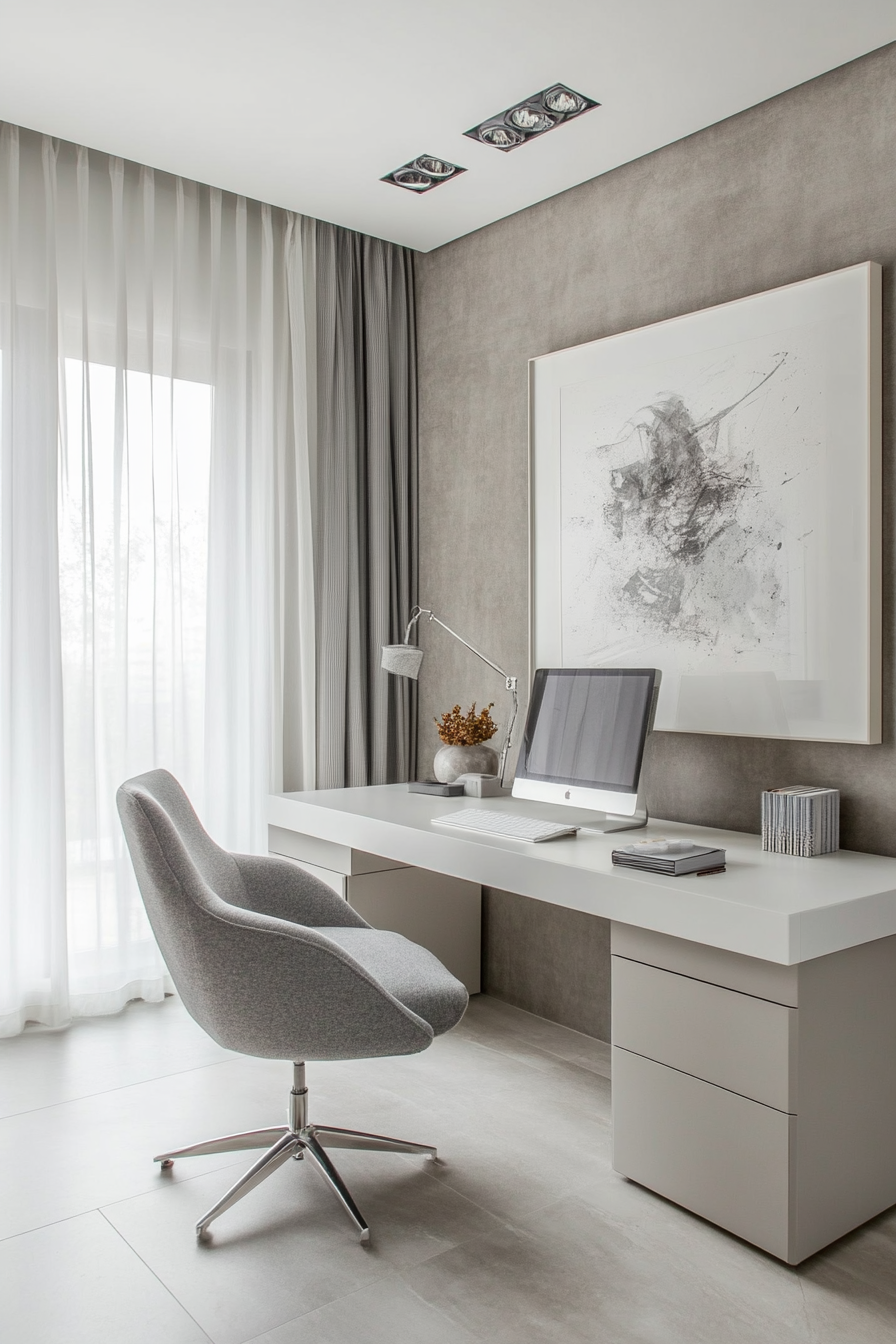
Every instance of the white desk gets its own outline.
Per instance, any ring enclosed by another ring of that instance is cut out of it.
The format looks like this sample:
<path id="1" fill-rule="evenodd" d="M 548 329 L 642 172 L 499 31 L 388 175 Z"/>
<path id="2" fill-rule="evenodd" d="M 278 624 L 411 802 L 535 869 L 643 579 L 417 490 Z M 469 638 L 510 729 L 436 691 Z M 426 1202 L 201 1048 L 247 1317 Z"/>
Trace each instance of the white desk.
<path id="1" fill-rule="evenodd" d="M 471 923 L 470 894 L 486 884 L 607 918 L 612 922 L 614 1164 L 617 1170 L 794 1264 L 896 1202 L 896 860 L 848 852 L 807 860 L 764 853 L 756 836 L 656 821 L 636 836 L 684 835 L 728 850 L 727 874 L 676 879 L 612 868 L 610 853 L 626 836 L 585 835 L 535 846 L 494 837 L 453 834 L 431 824 L 432 818 L 465 805 L 545 814 L 545 805 L 511 800 L 444 799 L 412 794 L 398 785 L 275 796 L 270 799 L 271 848 L 325 871 L 377 871 L 388 885 L 406 865 L 409 894 L 423 871 L 459 883 L 430 898 L 431 911 L 440 913 L 439 939 L 452 924 L 454 892 L 459 920 Z"/>

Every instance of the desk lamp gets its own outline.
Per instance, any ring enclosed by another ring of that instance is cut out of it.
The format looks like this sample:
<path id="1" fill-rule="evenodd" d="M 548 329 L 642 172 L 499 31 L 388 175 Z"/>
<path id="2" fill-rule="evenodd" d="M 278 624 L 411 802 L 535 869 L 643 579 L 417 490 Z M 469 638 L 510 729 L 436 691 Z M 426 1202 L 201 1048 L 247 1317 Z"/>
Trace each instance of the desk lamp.
<path id="1" fill-rule="evenodd" d="M 422 649 L 409 643 L 411 632 L 421 617 L 426 616 L 430 622 L 434 621 L 490 667 L 504 677 L 506 690 L 512 695 L 512 707 L 505 737 L 500 756 L 498 779 L 503 786 L 506 762 L 518 709 L 517 678 L 510 675 L 435 616 L 431 610 L 416 605 L 411 612 L 403 644 L 382 646 L 382 667 L 391 674 L 404 676 L 417 681 L 424 654 Z"/>

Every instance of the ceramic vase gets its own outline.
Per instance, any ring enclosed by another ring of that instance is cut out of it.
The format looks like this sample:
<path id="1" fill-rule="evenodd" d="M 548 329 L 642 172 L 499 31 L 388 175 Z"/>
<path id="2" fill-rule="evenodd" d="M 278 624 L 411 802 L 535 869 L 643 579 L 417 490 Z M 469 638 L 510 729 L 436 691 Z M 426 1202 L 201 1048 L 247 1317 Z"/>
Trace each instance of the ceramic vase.
<path id="1" fill-rule="evenodd" d="M 498 758 L 496 752 L 485 743 L 471 745 L 443 745 L 435 756 L 433 766 L 435 778 L 444 783 L 452 783 L 462 774 L 470 773 L 496 775 L 498 770 Z"/>

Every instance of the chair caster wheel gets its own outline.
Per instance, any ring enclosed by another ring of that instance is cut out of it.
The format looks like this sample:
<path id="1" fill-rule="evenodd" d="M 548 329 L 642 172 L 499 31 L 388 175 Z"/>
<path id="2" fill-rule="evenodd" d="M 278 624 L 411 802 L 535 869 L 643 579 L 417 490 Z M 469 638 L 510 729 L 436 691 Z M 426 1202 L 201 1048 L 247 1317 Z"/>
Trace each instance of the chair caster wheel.
<path id="1" fill-rule="evenodd" d="M 174 1165 L 174 1159 L 164 1159 L 160 1164 L 160 1169 L 165 1170 L 171 1169 Z"/>

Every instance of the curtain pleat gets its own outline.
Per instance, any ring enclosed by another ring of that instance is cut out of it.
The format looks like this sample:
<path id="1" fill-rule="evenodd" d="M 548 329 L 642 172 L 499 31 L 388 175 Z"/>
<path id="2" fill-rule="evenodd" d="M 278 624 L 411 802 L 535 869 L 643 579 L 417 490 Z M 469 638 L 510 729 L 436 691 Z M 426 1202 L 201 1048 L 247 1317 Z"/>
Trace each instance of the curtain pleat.
<path id="1" fill-rule="evenodd" d="M 57 1027 L 74 1015 L 116 1011 L 130 998 L 158 999 L 171 987 L 143 911 L 115 808 L 115 788 L 127 776 L 161 765 L 178 775 L 215 838 L 232 850 L 265 851 L 267 792 L 314 786 L 314 698 L 313 451 L 308 422 L 304 222 L 292 214 L 3 124 L 0 144 L 0 1034 L 16 1033 L 28 1019 Z"/>
<path id="2" fill-rule="evenodd" d="M 33 246 L 45 261 L 47 293 L 55 292 L 54 261 L 45 244 L 53 224 L 55 204 L 51 193 L 36 218 L 21 219 L 21 166 L 18 136 L 4 125 L 0 129 L 0 174 L 5 202 L 0 219 L 0 247 L 11 260 L 0 272 L 0 649 L 0 890 L 22 893 L 20 902 L 0 902 L 0 1031 L 18 1031 L 32 1015 L 54 1027 L 67 1020 L 67 953 L 65 908 L 58 898 L 65 884 L 65 849 L 59 594 L 56 543 L 57 450 L 55 416 L 57 377 L 55 314 L 27 305 L 28 287 L 19 273 L 22 249 Z M 40 179 L 46 165 L 38 158 L 35 170 Z M 28 576 L 24 587 L 16 576 Z"/>
<path id="3" fill-rule="evenodd" d="M 414 773 L 415 701 L 412 683 L 388 675 L 380 669 L 381 645 L 400 640 L 417 588 L 417 441 L 413 255 L 408 250 L 328 224 L 316 224 L 317 437 L 318 451 L 317 579 L 318 787 L 353 786 L 407 779 Z"/>

